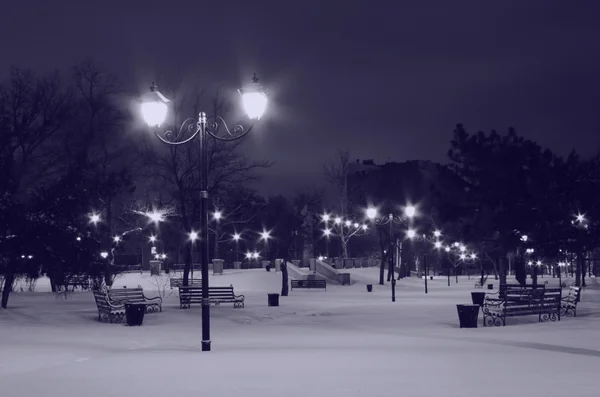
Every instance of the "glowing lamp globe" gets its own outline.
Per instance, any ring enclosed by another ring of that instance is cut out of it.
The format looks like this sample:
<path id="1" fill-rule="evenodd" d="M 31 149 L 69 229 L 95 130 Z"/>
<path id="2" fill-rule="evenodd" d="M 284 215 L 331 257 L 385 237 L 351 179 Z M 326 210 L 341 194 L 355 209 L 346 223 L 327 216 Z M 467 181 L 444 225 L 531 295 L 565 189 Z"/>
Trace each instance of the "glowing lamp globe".
<path id="1" fill-rule="evenodd" d="M 158 127 L 163 124 L 165 120 L 167 115 L 168 109 L 167 105 L 163 102 L 157 101 L 151 101 L 142 103 L 141 108 L 142 116 L 149 127 Z"/>
<path id="2" fill-rule="evenodd" d="M 412 229 L 409 229 L 407 232 L 407 237 L 410 239 L 412 239 L 416 237 L 416 231 Z"/>
<path id="3" fill-rule="evenodd" d="M 150 127 L 158 127 L 163 124 L 166 119 L 168 111 L 168 107 L 167 105 L 170 101 L 158 91 L 158 88 L 154 82 L 150 88 L 151 92 L 146 100 L 141 105 L 141 113 L 144 120 Z"/>
<path id="4" fill-rule="evenodd" d="M 376 218 L 377 216 L 377 209 L 375 208 L 371 207 L 367 209 L 366 212 L 367 217 L 372 220 Z"/>
<path id="5" fill-rule="evenodd" d="M 254 73 L 251 83 L 244 88 L 239 90 L 242 98 L 242 105 L 244 110 L 250 119 L 260 119 L 266 111 L 268 99 L 262 87 L 258 82 L 259 80 Z"/>

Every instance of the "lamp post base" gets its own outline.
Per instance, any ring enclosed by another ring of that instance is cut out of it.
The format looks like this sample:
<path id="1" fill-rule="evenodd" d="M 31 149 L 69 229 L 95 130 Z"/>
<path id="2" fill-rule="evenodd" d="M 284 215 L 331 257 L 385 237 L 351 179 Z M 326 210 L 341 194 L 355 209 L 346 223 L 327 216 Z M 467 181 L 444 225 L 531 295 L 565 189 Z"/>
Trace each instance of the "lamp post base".
<path id="1" fill-rule="evenodd" d="M 201 343 L 202 347 L 202 351 L 211 351 L 211 341 L 202 341 Z"/>

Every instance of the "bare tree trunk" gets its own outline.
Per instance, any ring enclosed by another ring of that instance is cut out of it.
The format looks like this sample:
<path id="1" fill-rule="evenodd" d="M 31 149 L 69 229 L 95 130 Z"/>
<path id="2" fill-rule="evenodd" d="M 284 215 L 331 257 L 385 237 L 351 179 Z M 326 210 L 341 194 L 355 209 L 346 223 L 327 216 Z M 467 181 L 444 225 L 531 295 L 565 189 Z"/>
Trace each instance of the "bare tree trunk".
<path id="1" fill-rule="evenodd" d="M 348 241 L 344 233 L 343 227 L 341 227 L 339 233 L 341 246 L 342 254 L 342 258 L 344 258 L 344 259 L 348 258 L 348 246 L 347 248 Z"/>
<path id="2" fill-rule="evenodd" d="M 190 246 L 190 248 L 185 250 L 184 260 L 184 264 L 183 277 L 182 282 L 184 286 L 188 286 L 189 284 L 190 269 L 192 264 L 192 253 L 191 255 L 192 246 Z"/>
<path id="3" fill-rule="evenodd" d="M 1 307 L 5 309 L 7 308 L 8 301 L 11 290 L 12 292 L 12 287 L 15 277 L 15 271 L 16 271 L 14 263 L 11 260 L 6 267 L 6 273 L 4 276 L 4 284 L 2 292 Z"/>
<path id="4" fill-rule="evenodd" d="M 281 296 L 288 296 L 289 292 L 288 274 L 286 260 L 287 262 L 287 256 L 283 261 L 281 265 L 282 277 L 282 285 Z"/>
<path id="5" fill-rule="evenodd" d="M 218 224 L 218 222 L 215 226 L 214 242 L 213 249 L 213 259 L 216 258 L 220 258 L 219 255 L 219 248 L 220 232 L 220 228 Z"/>
<path id="6" fill-rule="evenodd" d="M 581 251 L 580 249 L 577 253 L 576 262 L 576 277 L 575 284 L 577 287 L 581 287 L 582 271 L 583 259 L 584 259 Z"/>
<path id="7" fill-rule="evenodd" d="M 113 282 L 112 268 L 114 264 L 114 250 L 111 250 L 110 261 L 109 265 L 104 265 L 104 275 L 103 273 L 105 285 L 109 287 L 112 286 Z M 107 208 L 106 206 L 107 214 L 107 222 L 109 236 L 105 236 L 104 241 L 111 241 L 113 233 L 112 210 L 112 197 L 109 197 L 107 201 Z"/>
<path id="8" fill-rule="evenodd" d="M 503 285 L 507 284 L 507 276 L 506 261 L 505 257 L 499 255 L 498 259 L 499 265 L 498 263 L 499 270 L 500 280 L 499 278 L 500 285 Z"/>

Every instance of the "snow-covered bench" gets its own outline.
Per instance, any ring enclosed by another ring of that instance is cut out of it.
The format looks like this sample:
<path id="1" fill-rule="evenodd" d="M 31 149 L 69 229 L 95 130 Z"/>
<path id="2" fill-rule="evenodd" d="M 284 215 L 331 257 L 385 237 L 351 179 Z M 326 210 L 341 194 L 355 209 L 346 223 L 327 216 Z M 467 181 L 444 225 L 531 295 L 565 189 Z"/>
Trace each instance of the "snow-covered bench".
<path id="1" fill-rule="evenodd" d="M 561 300 L 561 315 L 576 317 L 577 304 L 580 300 L 581 288 L 572 286 L 569 288 L 569 292 L 567 296 Z"/>
<path id="2" fill-rule="evenodd" d="M 232 284 L 228 287 L 209 287 L 208 294 L 210 303 L 217 305 L 221 303 L 233 303 L 235 308 L 243 308 L 245 299 L 244 295 L 235 295 Z M 202 286 L 179 286 L 179 292 L 180 308 L 184 309 L 186 308 L 190 308 L 192 303 L 201 304 L 202 302 Z"/>
<path id="3" fill-rule="evenodd" d="M 97 307 L 98 311 L 98 321 L 108 321 L 112 323 L 120 323 L 123 319 L 125 315 L 125 308 L 123 304 L 112 302 L 108 296 L 105 291 L 99 290 L 94 290 L 93 292 Z"/>
<path id="4" fill-rule="evenodd" d="M 139 287 L 137 288 L 122 288 L 108 289 L 107 292 L 108 300 L 120 304 L 132 303 L 133 304 L 140 303 L 146 305 L 146 312 L 155 312 L 162 311 L 162 298 L 158 297 L 153 297 L 149 298 L 144 295 L 143 288 Z"/>
<path id="5" fill-rule="evenodd" d="M 547 288 L 543 285 L 528 285 L 524 286 L 518 285 L 502 285 L 497 298 L 493 298 L 487 295 L 484 301 L 483 312 L 483 322 L 484 326 L 504 326 L 506 321 L 506 317 L 510 317 L 532 315 L 537 315 L 539 323 L 546 320 L 555 321 L 560 321 L 561 309 L 561 288 Z"/>

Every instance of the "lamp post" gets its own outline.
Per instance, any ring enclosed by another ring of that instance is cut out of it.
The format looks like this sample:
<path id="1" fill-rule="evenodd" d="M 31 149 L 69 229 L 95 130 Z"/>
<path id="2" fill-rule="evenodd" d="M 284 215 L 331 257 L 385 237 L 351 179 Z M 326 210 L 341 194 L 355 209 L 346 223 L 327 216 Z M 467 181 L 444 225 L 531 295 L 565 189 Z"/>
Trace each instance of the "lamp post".
<path id="1" fill-rule="evenodd" d="M 236 250 L 235 254 L 236 262 L 239 261 L 239 242 L 241 238 L 241 236 L 239 233 L 235 232 L 232 237 L 232 238 L 235 243 L 235 250 Z"/>
<path id="2" fill-rule="evenodd" d="M 190 142 L 197 137 L 200 154 L 199 164 L 200 172 L 201 228 L 200 238 L 203 246 L 201 257 L 202 285 L 202 351 L 211 351 L 210 327 L 209 272 L 208 204 L 208 136 L 220 141 L 233 141 L 241 138 L 252 130 L 252 125 L 246 128 L 238 124 L 230 129 L 223 118 L 216 116 L 207 117 L 207 113 L 200 111 L 196 117 L 188 118 L 175 130 L 167 130 L 161 134 L 155 130 L 155 134 L 163 143 L 171 145 L 180 145 Z M 255 74 L 252 79 L 252 83 L 242 90 L 238 90 L 242 99 L 242 105 L 250 119 L 260 119 L 267 107 L 267 97 Z M 157 87 L 154 83 L 150 88 L 152 99 L 142 103 L 141 108 L 142 116 L 150 127 L 155 128 L 159 127 L 166 121 L 169 100 L 159 92 Z M 219 132 L 224 130 L 223 135 Z"/>
<path id="3" fill-rule="evenodd" d="M 388 270 L 391 276 L 391 286 L 392 302 L 395 302 L 396 298 L 395 290 L 396 282 L 394 267 L 394 258 L 393 251 L 394 247 L 393 236 L 393 227 L 394 223 L 403 224 L 404 222 L 402 217 L 395 218 L 393 214 L 389 213 L 387 217 L 379 217 L 377 208 L 373 207 L 369 207 L 366 211 L 367 218 L 380 226 L 389 225 L 389 245 L 388 264 L 389 268 Z M 404 208 L 404 214 L 410 221 L 415 216 L 416 210 L 414 206 L 410 205 Z"/>

